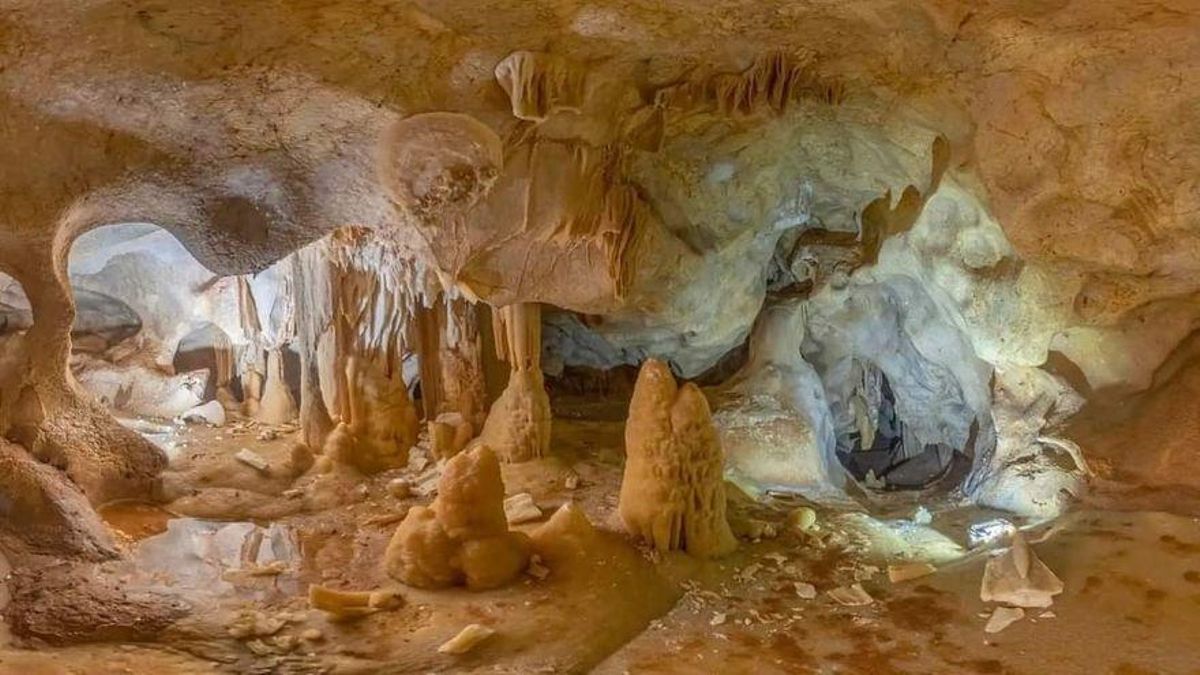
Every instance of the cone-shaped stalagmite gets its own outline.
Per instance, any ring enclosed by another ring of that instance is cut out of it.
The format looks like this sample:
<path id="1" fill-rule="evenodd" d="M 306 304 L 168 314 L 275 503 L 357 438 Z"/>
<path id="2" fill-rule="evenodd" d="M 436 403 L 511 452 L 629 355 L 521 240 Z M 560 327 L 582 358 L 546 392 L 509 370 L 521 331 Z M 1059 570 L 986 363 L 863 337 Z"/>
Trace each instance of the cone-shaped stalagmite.
<path id="1" fill-rule="evenodd" d="M 285 380 L 283 349 L 274 349 L 268 352 L 267 361 L 267 377 L 265 381 L 261 400 L 256 414 L 256 418 L 269 424 L 283 424 L 294 421 L 298 414 L 298 407 Z"/>
<path id="2" fill-rule="evenodd" d="M 529 560 L 530 548 L 528 537 L 522 533 L 509 531 L 504 509 L 504 488 L 498 458 L 488 446 L 478 445 L 448 460 L 438 485 L 438 496 L 430 507 L 414 506 L 396 530 L 385 554 L 385 569 L 389 576 L 412 586 L 431 589 L 463 584 L 473 590 L 498 587 L 511 581 L 524 570 Z"/>
<path id="3" fill-rule="evenodd" d="M 551 425 L 551 410 L 540 367 L 541 331 L 541 306 L 533 302 L 505 307 L 495 311 L 494 328 L 498 355 L 509 363 L 511 369 L 507 387 L 493 405 L 480 435 L 480 441 L 494 448 L 504 462 L 524 462 L 544 456 L 549 448 Z"/>
<path id="4" fill-rule="evenodd" d="M 683 550 L 700 557 L 719 556 L 732 551 L 737 544 L 727 523 L 723 473 L 723 455 L 705 398 L 694 384 L 688 383 L 679 388 L 668 366 L 651 358 L 642 366 L 633 395 L 625 431 L 626 463 L 619 504 L 621 518 L 629 532 L 648 541 L 658 550 Z"/>

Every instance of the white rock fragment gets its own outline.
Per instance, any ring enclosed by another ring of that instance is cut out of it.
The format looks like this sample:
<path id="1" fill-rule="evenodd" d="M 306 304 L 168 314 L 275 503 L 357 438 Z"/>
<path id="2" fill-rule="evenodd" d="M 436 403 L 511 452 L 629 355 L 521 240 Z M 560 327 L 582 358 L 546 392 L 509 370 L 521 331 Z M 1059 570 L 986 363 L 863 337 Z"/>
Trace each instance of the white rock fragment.
<path id="1" fill-rule="evenodd" d="M 262 456 L 246 448 L 242 448 L 234 455 L 234 459 L 255 469 L 261 472 L 266 472 L 269 467 L 269 462 Z"/>
<path id="2" fill-rule="evenodd" d="M 803 582 L 794 582 L 794 585 L 797 596 L 803 599 L 810 600 L 815 598 L 817 594 L 815 586 L 809 583 Z"/>
<path id="3" fill-rule="evenodd" d="M 1014 533 L 1011 546 L 1005 553 L 990 558 L 986 564 L 981 586 L 980 597 L 985 602 L 995 602 L 1026 608 L 1045 608 L 1053 604 L 1053 596 L 1063 592 L 1063 584 L 1049 568 L 1039 560 L 1019 531 Z"/>
<path id="4" fill-rule="evenodd" d="M 1038 615 L 1038 618 L 1051 619 L 1057 617 L 1056 613 L 1052 611 L 1047 610 Z"/>
<path id="5" fill-rule="evenodd" d="M 504 509 L 507 521 L 510 525 L 514 525 L 537 520 L 542 517 L 542 512 L 529 493 L 520 493 L 504 499 Z"/>
<path id="6" fill-rule="evenodd" d="M 936 569 L 932 564 L 922 562 L 888 566 L 888 576 L 891 583 L 895 584 L 923 577 L 935 573 Z"/>
<path id="7" fill-rule="evenodd" d="M 578 474 L 572 473 L 565 478 L 564 485 L 566 489 L 570 490 L 574 490 L 578 488 L 580 483 L 580 478 Z"/>
<path id="8" fill-rule="evenodd" d="M 1010 536 L 1018 530 L 1012 523 L 1004 519 L 994 519 L 973 524 L 968 527 L 968 547 L 975 548 L 992 544 Z"/>
<path id="9" fill-rule="evenodd" d="M 542 562 L 541 557 L 536 554 L 530 557 L 530 562 L 526 570 L 529 575 L 539 580 L 544 580 L 549 576 L 550 570 Z"/>
<path id="10" fill-rule="evenodd" d="M 913 523 L 921 525 L 928 525 L 932 523 L 933 517 L 931 512 L 925 506 L 919 506 L 914 513 L 912 520 Z"/>
<path id="11" fill-rule="evenodd" d="M 493 635 L 495 631 L 479 624 L 470 624 L 461 630 L 457 635 L 441 645 L 437 651 L 443 654 L 461 655 L 469 652 L 479 644 Z"/>
<path id="12" fill-rule="evenodd" d="M 725 613 L 717 612 L 713 614 L 713 615 L 709 623 L 710 626 L 718 626 L 723 624 L 726 622 L 727 616 Z"/>
<path id="13" fill-rule="evenodd" d="M 185 411 L 180 417 L 181 420 L 188 423 L 199 423 L 208 424 L 218 427 L 222 426 L 226 423 L 227 419 L 225 411 L 222 405 L 217 401 L 213 400 Z"/>
<path id="14" fill-rule="evenodd" d="M 986 633 L 993 634 L 1002 631 L 1013 623 L 1022 619 L 1025 615 L 1025 611 L 1021 608 L 997 607 L 992 614 L 984 628 Z"/>
<path id="15" fill-rule="evenodd" d="M 855 583 L 849 586 L 844 586 L 833 589 L 827 592 L 830 598 L 844 606 L 865 606 L 873 603 L 874 599 L 864 590 L 860 584 Z"/>

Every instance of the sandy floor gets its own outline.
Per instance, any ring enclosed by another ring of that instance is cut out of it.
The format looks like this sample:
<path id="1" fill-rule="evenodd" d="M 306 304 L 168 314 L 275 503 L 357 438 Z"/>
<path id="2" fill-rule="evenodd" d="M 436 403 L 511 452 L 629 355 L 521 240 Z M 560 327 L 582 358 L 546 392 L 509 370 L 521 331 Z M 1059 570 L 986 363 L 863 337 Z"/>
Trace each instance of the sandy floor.
<path id="1" fill-rule="evenodd" d="M 906 521 L 921 496 L 910 495 L 886 501 L 874 515 L 820 511 L 816 535 L 789 531 L 783 522 L 794 503 L 755 504 L 734 495 L 730 517 L 744 537 L 738 553 L 718 562 L 699 562 L 682 555 L 657 556 L 632 545 L 615 528 L 614 514 L 621 471 L 621 422 L 609 421 L 557 420 L 553 459 L 505 468 L 507 490 L 531 492 L 547 514 L 568 500 L 578 503 L 601 530 L 585 551 L 565 551 L 548 561 L 551 575 L 488 592 L 402 590 L 405 606 L 342 624 L 307 606 L 305 592 L 313 582 L 350 590 L 391 586 L 380 570 L 383 549 L 405 509 L 430 497 L 393 498 L 385 488 L 392 477 L 406 476 L 421 490 L 436 481 L 437 467 L 418 448 L 408 469 L 364 480 L 339 473 L 293 479 L 289 465 L 292 441 L 286 428 L 273 439 L 259 427 L 185 430 L 167 482 L 174 501 L 165 508 L 115 504 L 103 513 L 124 540 L 131 559 L 97 566 L 53 566 L 10 579 L 3 590 L 12 595 L 6 628 L 24 637 L 0 649 L 0 673 L 405 673 L 409 672 L 786 673 L 1198 673 L 1200 668 L 1200 524 L 1195 518 L 1145 511 L 1082 510 L 1038 531 L 1037 551 L 1067 585 L 1047 616 L 1036 610 L 998 635 L 983 633 L 987 610 L 978 593 L 985 553 L 965 551 L 967 524 L 996 516 L 940 499 L 923 498 L 935 517 L 927 529 Z M 495 636 L 465 658 L 437 654 L 436 647 L 470 622 L 495 628 Z M 899 557 L 934 560 L 941 568 L 934 575 L 892 586 L 883 570 Z M 842 607 L 825 591 L 858 581 L 875 600 L 868 606 Z M 264 474 L 230 458 L 245 446 L 272 463 Z M 254 636 L 229 634 L 254 617 L 269 627 Z M 777 537 L 749 538 L 764 522 L 777 528 Z M 814 584 L 817 598 L 799 597 L 795 582 Z M 575 490 L 565 486 L 572 473 L 580 478 Z"/>

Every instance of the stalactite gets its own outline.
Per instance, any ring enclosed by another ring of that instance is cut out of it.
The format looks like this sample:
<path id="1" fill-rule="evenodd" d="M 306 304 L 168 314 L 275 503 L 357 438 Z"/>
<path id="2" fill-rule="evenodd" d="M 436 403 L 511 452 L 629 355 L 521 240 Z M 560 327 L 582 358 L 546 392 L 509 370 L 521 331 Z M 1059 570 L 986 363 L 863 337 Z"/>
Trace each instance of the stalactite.
<path id="1" fill-rule="evenodd" d="M 330 328 L 332 311 L 331 264 L 326 243 L 322 241 L 299 250 L 291 258 L 294 299 L 296 314 L 297 347 L 300 358 L 300 396 L 299 413 L 301 440 L 309 449 L 321 449 L 333 426 L 320 385 L 319 345 L 321 336 Z"/>
<path id="2" fill-rule="evenodd" d="M 440 363 L 440 342 L 438 312 L 438 302 L 431 307 L 419 306 L 414 308 L 414 319 L 410 325 L 412 342 L 418 355 L 423 409 L 425 420 L 433 420 L 442 411 L 443 401 L 443 387 Z"/>
<path id="3" fill-rule="evenodd" d="M 540 366 L 541 334 L 541 308 L 537 303 L 522 303 L 493 310 L 493 328 L 498 356 L 510 365 L 509 382 L 499 399 L 494 403 L 478 440 L 494 448 L 505 462 L 524 462 L 544 456 L 549 451 L 551 424 L 551 412 Z"/>
<path id="4" fill-rule="evenodd" d="M 774 52 L 759 58 L 747 69 L 739 73 L 722 73 L 661 89 L 656 96 L 656 105 L 685 110 L 708 107 L 724 114 L 751 114 L 763 106 L 779 113 L 785 111 L 791 102 L 798 99 L 810 99 L 836 105 L 845 98 L 845 90 L 841 83 L 821 77 L 817 72 L 815 55 L 810 52 L 796 54 Z"/>
<path id="5" fill-rule="evenodd" d="M 256 303 L 248 280 L 245 276 L 238 276 L 237 281 L 237 293 L 240 325 L 250 344 L 242 351 L 238 370 L 242 374 L 243 396 L 242 413 L 249 416 L 257 416 L 264 388 L 266 373 L 266 366 L 262 348 L 259 341 L 262 330 Z"/>
<path id="6" fill-rule="evenodd" d="M 411 349 L 410 340 L 415 308 L 425 296 L 416 281 L 416 273 L 393 249 L 372 240 L 369 231 L 348 227 L 331 236 L 332 323 L 335 333 L 338 382 L 336 400 L 340 422 L 326 440 L 325 449 L 333 459 L 370 473 L 402 465 L 417 436 L 417 416 L 403 377 L 402 362 L 404 354 Z"/>
<path id="7" fill-rule="evenodd" d="M 542 121 L 554 112 L 567 111 L 579 111 L 585 96 L 585 70 L 567 59 L 550 54 L 525 51 L 518 51 L 509 55 L 496 66 L 494 73 L 497 80 L 510 97 L 512 113 L 516 118 L 533 121 Z"/>
<path id="8" fill-rule="evenodd" d="M 214 371 L 213 376 L 216 390 L 215 399 L 227 410 L 235 410 L 238 405 L 232 389 L 232 384 L 236 374 L 236 360 L 233 346 L 225 333 L 220 331 L 218 339 L 212 346 L 214 357 Z"/>

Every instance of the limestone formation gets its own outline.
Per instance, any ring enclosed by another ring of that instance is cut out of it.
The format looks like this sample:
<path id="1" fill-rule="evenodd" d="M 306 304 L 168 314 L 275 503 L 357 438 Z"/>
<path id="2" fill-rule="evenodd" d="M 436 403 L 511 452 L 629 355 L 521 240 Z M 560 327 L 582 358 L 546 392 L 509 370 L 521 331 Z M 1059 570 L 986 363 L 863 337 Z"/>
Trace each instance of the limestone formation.
<path id="1" fill-rule="evenodd" d="M 421 588 L 440 588 L 463 584 L 472 590 L 482 590 L 502 586 L 512 581 L 524 570 L 529 560 L 530 548 L 528 537 L 522 533 L 509 531 L 504 510 L 504 488 L 496 455 L 487 445 L 477 445 L 448 461 L 438 484 L 438 495 L 430 507 L 414 506 L 397 528 L 386 551 L 384 565 L 388 575 L 406 584 Z"/>
<path id="2" fill-rule="evenodd" d="M 508 385 L 493 404 L 478 440 L 496 449 L 504 462 L 524 462 L 547 455 L 550 443 L 551 413 L 540 365 L 541 335 L 541 309 L 536 303 L 503 307 L 495 313 L 494 332 L 498 356 L 510 365 Z"/>
<path id="3" fill-rule="evenodd" d="M 723 468 L 724 458 L 705 397 L 693 383 L 679 387 L 665 362 L 650 359 L 643 365 L 635 388 L 625 431 L 626 461 L 619 502 L 619 512 L 627 530 L 661 551 L 682 550 L 699 557 L 721 556 L 732 551 L 737 545 L 727 520 Z"/>
<path id="4" fill-rule="evenodd" d="M 277 349 L 269 352 L 267 358 L 267 373 L 262 396 L 256 415 L 258 419 L 269 424 L 282 424 L 294 421 L 298 414 L 298 408 L 285 380 L 282 350 Z"/>
<path id="5" fill-rule="evenodd" d="M 460 664 L 516 672 L 640 668 L 659 631 L 634 638 L 680 598 L 713 600 L 676 578 L 698 568 L 736 585 L 777 566 L 799 597 L 865 607 L 880 583 L 853 559 L 860 525 L 889 546 L 938 550 L 886 552 L 893 583 L 952 567 L 963 542 L 937 539 L 960 507 L 990 512 L 966 528 L 970 549 L 1079 506 L 1097 550 L 1109 544 L 1089 520 L 1129 519 L 1130 555 L 1097 556 L 1116 579 L 1131 570 L 1193 585 L 1195 537 L 1160 511 L 1189 511 L 1200 473 L 1200 19 L 1196 3 L 993 0 L 799 2 L 795 0 L 178 2 L 5 0 L 0 11 L 0 603 L 20 654 L 0 646 L 0 662 L 86 672 L 98 659 L 145 672 L 196 672 L 173 624 L 207 645 L 215 617 L 298 601 L 297 577 L 322 580 L 313 602 L 348 618 L 376 610 L 375 598 L 335 588 L 373 588 L 379 528 L 399 523 L 385 560 L 389 575 L 420 587 L 520 585 L 484 597 L 432 592 L 409 612 L 321 630 L 312 654 L 290 654 L 317 612 L 237 632 L 239 669 L 450 668 L 435 647 L 474 620 L 501 633 Z M 981 595 L 1007 605 L 1071 602 L 1069 635 L 1143 639 L 1137 663 L 1111 663 L 1087 642 L 1039 640 L 1023 653 L 962 645 L 962 659 L 1018 671 L 1056 656 L 1089 672 L 1185 670 L 1192 631 L 1175 585 L 1152 589 L 1123 632 L 1090 630 L 1118 584 L 1102 584 L 1060 600 L 1062 584 L 1017 534 L 1011 550 L 988 561 Z M 764 649 L 678 654 L 678 670 L 719 662 L 750 672 L 768 651 L 780 670 L 830 670 L 830 656 L 795 648 L 787 634 L 763 624 Z M 750 538 L 744 574 L 647 551 L 587 520 L 610 515 L 619 425 L 636 368 L 617 518 L 652 549 L 715 558 Z M 704 610 L 710 625 L 777 622 L 776 613 L 721 605 Z M 792 544 L 822 548 L 830 574 L 798 582 Z M 222 534 L 180 554 L 178 533 L 220 521 Z M 1063 579 L 1088 579 L 1092 556 L 1063 557 Z M 147 643 L 147 648 L 51 649 L 78 640 Z M 879 626 L 893 627 L 906 598 L 880 598 Z M 272 521 L 272 534 L 241 541 L 249 521 Z M 1005 637 L 1042 630 L 1041 615 L 1016 625 Z M 1022 613 L 1003 607 L 991 615 L 994 630 Z M 515 495 L 505 513 L 502 472 Z"/>
<path id="6" fill-rule="evenodd" d="M 428 433 L 431 452 L 436 459 L 448 459 L 454 456 L 468 444 L 472 438 L 472 425 L 458 413 L 444 413 L 428 423 Z"/>
<path id="7" fill-rule="evenodd" d="M 332 460 L 351 466 L 364 473 L 370 474 L 406 465 L 409 450 L 417 440 L 418 421 L 400 371 L 391 369 L 375 360 L 353 356 L 346 359 L 346 399 L 341 421 L 326 439 L 325 452 Z"/>

